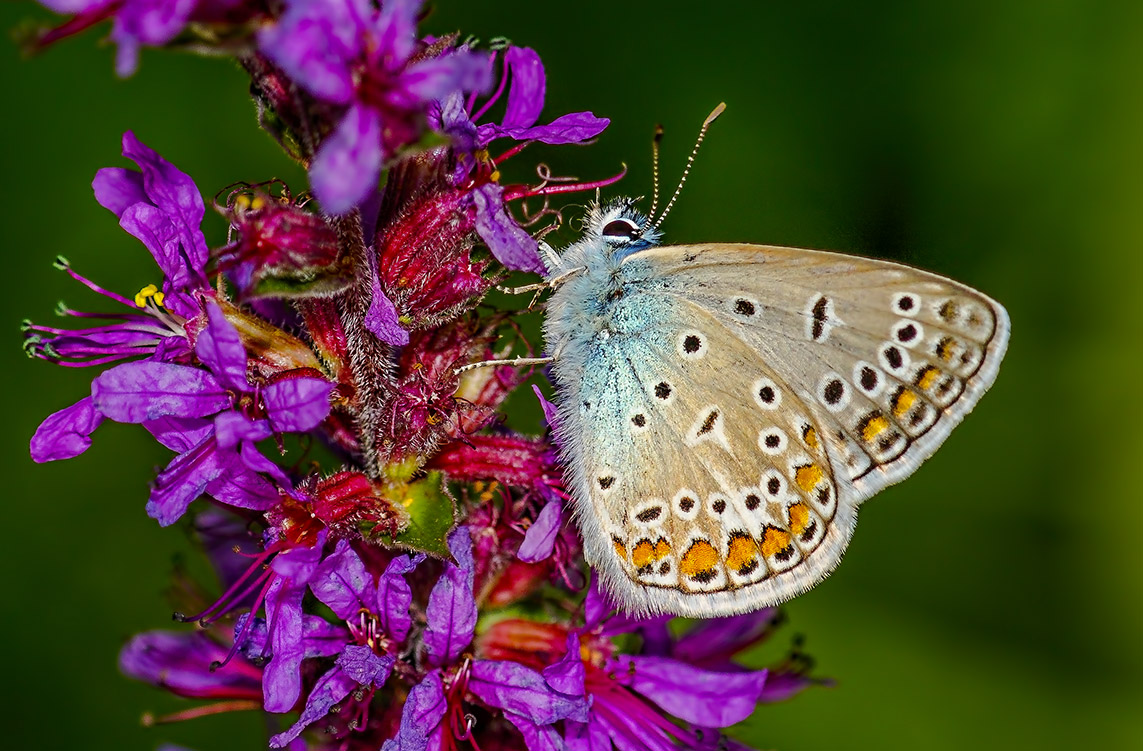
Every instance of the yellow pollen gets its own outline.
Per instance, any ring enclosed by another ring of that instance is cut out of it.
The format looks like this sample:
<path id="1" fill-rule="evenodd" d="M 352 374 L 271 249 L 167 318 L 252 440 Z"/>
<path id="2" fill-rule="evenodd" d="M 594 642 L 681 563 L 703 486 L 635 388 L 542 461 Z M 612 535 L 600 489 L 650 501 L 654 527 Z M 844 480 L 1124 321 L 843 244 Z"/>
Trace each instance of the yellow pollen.
<path id="1" fill-rule="evenodd" d="M 502 173 L 498 170 L 494 170 L 489 177 L 492 182 L 499 182 Z"/>
<path id="2" fill-rule="evenodd" d="M 798 485 L 804 492 L 808 493 L 822 480 L 824 475 L 821 469 L 815 464 L 809 464 L 797 468 L 795 474 L 795 480 Z"/>
<path id="3" fill-rule="evenodd" d="M 266 201 L 264 197 L 260 195 L 255 195 L 250 201 L 249 206 L 251 210 L 259 210 L 265 207 Z"/>
<path id="4" fill-rule="evenodd" d="M 791 535 L 784 531 L 772 527 L 766 529 L 761 549 L 763 556 L 768 558 L 773 556 L 789 547 L 791 540 Z"/>
<path id="5" fill-rule="evenodd" d="M 683 556 L 680 566 L 680 570 L 683 575 L 692 578 L 715 571 L 719 563 L 719 555 L 713 546 L 705 540 L 699 540 L 694 542 Z"/>
<path id="6" fill-rule="evenodd" d="M 806 427 L 803 434 L 803 438 L 806 445 L 811 448 L 814 449 L 818 448 L 818 440 L 816 432 L 813 427 Z"/>
<path id="7" fill-rule="evenodd" d="M 895 400 L 893 408 L 894 415 L 898 417 L 904 416 L 913 406 L 917 399 L 917 395 L 908 389 L 902 391 Z"/>
<path id="8" fill-rule="evenodd" d="M 808 506 L 803 503 L 798 503 L 793 505 L 789 508 L 790 526 L 791 532 L 796 535 L 800 534 L 808 527 L 810 518 Z"/>
<path id="9" fill-rule="evenodd" d="M 923 390 L 928 390 L 933 386 L 940 375 L 940 370 L 934 367 L 927 367 L 920 376 L 917 381 L 917 385 Z"/>
<path id="10" fill-rule="evenodd" d="M 142 308 L 146 308 L 149 300 L 161 307 L 165 296 L 155 284 L 149 284 L 144 287 L 135 295 L 134 300 L 137 307 Z"/>
<path id="11" fill-rule="evenodd" d="M 734 571 L 742 571 L 757 559 L 758 548 L 753 538 L 745 535 L 737 535 L 731 538 L 729 545 L 729 550 L 726 562 L 727 567 Z"/>
<path id="12" fill-rule="evenodd" d="M 877 415 L 866 422 L 862 430 L 862 435 L 865 441 L 871 442 L 881 433 L 889 428 L 889 421 L 883 415 Z"/>

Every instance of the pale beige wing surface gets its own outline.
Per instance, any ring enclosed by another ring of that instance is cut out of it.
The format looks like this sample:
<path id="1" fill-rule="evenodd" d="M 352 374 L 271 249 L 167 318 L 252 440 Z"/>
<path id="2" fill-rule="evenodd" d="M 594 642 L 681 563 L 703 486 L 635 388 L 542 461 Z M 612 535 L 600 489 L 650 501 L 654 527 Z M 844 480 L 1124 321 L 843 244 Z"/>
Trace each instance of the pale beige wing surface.
<path id="1" fill-rule="evenodd" d="M 752 610 L 790 598 L 823 578 L 839 560 L 854 524 L 853 506 L 839 507 L 839 489 L 813 413 L 745 341 L 718 332 L 716 317 L 666 295 L 653 304 L 664 325 L 598 350 L 575 386 L 576 399 L 563 399 L 560 430 L 573 467 L 583 468 L 573 479 L 577 497 L 589 499 L 588 507 L 577 506 L 588 558 L 620 601 L 632 610 L 705 616 Z M 638 294 L 632 294 L 628 311 L 641 307 Z"/>
<path id="2" fill-rule="evenodd" d="M 912 473 L 939 446 L 994 381 L 1008 342 L 1009 322 L 1004 308 L 983 294 L 947 278 L 896 263 L 826 252 L 754 245 L 714 244 L 657 248 L 629 257 L 652 263 L 663 291 L 713 315 L 721 327 L 746 341 L 810 407 L 827 428 L 824 437 L 834 459 L 844 465 L 860 501 Z"/>
<path id="3" fill-rule="evenodd" d="M 627 610 L 706 616 L 748 611 L 781 602 L 815 585 L 837 565 L 852 533 L 859 502 L 910 473 L 933 452 L 993 381 L 1009 335 L 1007 316 L 998 303 L 958 283 L 902 265 L 829 253 L 760 246 L 718 244 L 656 248 L 633 254 L 623 261 L 624 288 L 604 328 L 579 355 L 556 359 L 552 374 L 561 395 L 560 434 L 569 467 L 588 559 Z"/>

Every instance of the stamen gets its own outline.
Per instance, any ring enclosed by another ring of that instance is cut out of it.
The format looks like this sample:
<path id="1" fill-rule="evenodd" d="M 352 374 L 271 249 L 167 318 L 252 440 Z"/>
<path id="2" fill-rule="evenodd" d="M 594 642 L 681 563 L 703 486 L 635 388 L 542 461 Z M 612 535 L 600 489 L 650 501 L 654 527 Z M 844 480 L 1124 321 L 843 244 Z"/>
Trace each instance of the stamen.
<path id="1" fill-rule="evenodd" d="M 257 710 L 262 708 L 262 700 L 242 699 L 215 703 L 157 717 L 150 713 L 143 714 L 142 724 L 146 727 L 162 724 L 169 724 L 227 712 Z"/>
<path id="2" fill-rule="evenodd" d="M 502 72 L 497 90 L 486 100 L 480 110 L 470 116 L 470 120 L 474 122 L 485 114 L 495 103 L 502 94 L 506 86 L 509 75 L 509 67 L 505 55 L 502 60 Z M 466 108 L 470 110 L 475 102 L 475 91 L 473 97 L 473 102 Z M 495 51 L 491 57 L 495 58 Z M 495 64 L 493 59 L 490 64 Z"/>
<path id="3" fill-rule="evenodd" d="M 625 163 L 620 172 L 611 177 L 596 181 L 583 183 L 552 185 L 546 185 L 536 189 L 526 185 L 513 185 L 505 187 L 504 196 L 505 201 L 528 197 L 576 192 L 602 188 L 613 184 L 624 177 L 627 173 L 627 167 Z"/>
<path id="4" fill-rule="evenodd" d="M 54 266 L 68 274 L 72 278 L 96 292 L 120 303 L 135 310 L 136 306 L 126 298 L 105 289 L 77 273 L 71 268 L 70 263 L 64 256 L 57 256 Z"/>

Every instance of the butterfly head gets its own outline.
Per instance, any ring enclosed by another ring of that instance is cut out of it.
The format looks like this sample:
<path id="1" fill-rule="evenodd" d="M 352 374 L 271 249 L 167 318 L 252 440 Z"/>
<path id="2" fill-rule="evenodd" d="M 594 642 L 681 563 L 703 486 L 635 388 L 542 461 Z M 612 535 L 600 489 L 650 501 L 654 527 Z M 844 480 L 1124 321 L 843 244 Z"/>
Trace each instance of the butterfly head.
<path id="1" fill-rule="evenodd" d="M 606 249 L 609 255 L 618 260 L 640 250 L 657 245 L 661 236 L 660 232 L 652 226 L 652 220 L 634 207 L 638 199 L 628 198 L 620 198 L 604 203 L 591 206 L 586 220 L 583 240 Z"/>

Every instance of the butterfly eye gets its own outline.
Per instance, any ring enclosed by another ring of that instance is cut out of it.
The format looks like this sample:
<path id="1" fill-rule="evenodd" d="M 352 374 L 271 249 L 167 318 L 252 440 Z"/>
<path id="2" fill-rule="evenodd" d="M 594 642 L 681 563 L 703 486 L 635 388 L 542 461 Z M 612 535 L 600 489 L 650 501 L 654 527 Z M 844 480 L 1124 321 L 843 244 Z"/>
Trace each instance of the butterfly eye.
<path id="1" fill-rule="evenodd" d="M 602 235 L 606 238 L 613 238 L 621 240 L 633 240 L 639 233 L 639 227 L 628 219 L 615 219 L 605 225 L 602 230 Z"/>

